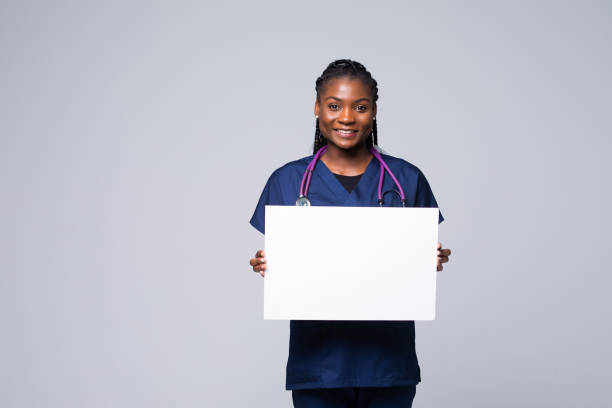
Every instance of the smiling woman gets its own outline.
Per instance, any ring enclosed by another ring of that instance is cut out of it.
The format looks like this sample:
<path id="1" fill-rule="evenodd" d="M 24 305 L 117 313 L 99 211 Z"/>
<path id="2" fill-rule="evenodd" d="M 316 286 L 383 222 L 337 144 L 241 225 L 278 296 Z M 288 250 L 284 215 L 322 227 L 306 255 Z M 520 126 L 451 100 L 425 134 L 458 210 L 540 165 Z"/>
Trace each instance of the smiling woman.
<path id="1" fill-rule="evenodd" d="M 347 152 L 352 152 L 362 165 L 352 169 L 331 169 L 334 173 L 346 175 L 347 171 L 358 174 L 362 174 L 371 156 L 368 151 L 363 149 L 364 145 L 373 145 L 373 130 L 375 122 L 376 106 L 370 90 L 361 79 L 342 77 L 329 80 L 318 93 L 315 105 L 315 115 L 317 119 L 317 127 L 319 134 L 328 135 L 320 139 L 320 145 L 329 145 L 327 150 L 332 152 L 341 150 Z M 328 167 L 333 166 L 330 156 L 321 157 Z M 317 145 L 315 149 L 321 148 Z"/>
<path id="2" fill-rule="evenodd" d="M 358 130 L 347 126 L 353 118 L 349 115 L 355 111 L 364 115 L 358 115 L 359 124 L 365 125 L 365 130 L 371 134 L 365 133 L 360 141 L 367 139 L 367 145 L 377 144 L 376 111 L 376 103 L 378 99 L 378 90 L 377 83 L 368 71 L 359 63 L 348 60 L 339 60 L 331 63 L 316 81 L 316 90 L 315 115 L 317 119 L 316 124 L 314 153 L 328 142 L 326 137 L 321 134 L 320 125 L 322 125 L 328 138 L 332 130 Z M 338 129 L 332 126 L 335 119 L 337 121 Z M 343 112 L 343 117 L 333 112 Z M 321 113 L 321 124 L 318 117 Z M 323 104 L 324 109 L 320 110 Z"/>
<path id="3" fill-rule="evenodd" d="M 262 193 L 250 223 L 261 232 L 265 234 L 265 205 L 295 205 L 356 206 L 384 206 L 438 207 L 428 182 L 420 170 L 404 160 L 380 153 L 377 149 L 378 142 L 376 120 L 378 93 L 377 83 L 361 63 L 349 60 L 338 60 L 331 63 L 316 81 L 316 96 L 314 111 L 316 119 L 313 155 L 286 164 L 271 175 Z M 286 371 L 286 389 L 291 390 L 295 407 L 342 407 L 351 406 L 410 407 L 421 378 L 414 343 L 414 321 L 315 321 L 291 320 L 289 354 Z M 266 265 L 265 253 L 260 249 L 250 261 L 253 270 L 264 276 Z M 438 272 L 448 260 L 451 251 L 438 244 Z"/>

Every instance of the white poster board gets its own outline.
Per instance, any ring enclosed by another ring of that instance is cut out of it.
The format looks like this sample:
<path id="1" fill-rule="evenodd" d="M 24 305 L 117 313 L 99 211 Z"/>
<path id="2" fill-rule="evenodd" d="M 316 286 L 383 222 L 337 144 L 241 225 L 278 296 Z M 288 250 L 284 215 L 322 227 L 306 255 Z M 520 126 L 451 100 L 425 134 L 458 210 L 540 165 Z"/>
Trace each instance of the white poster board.
<path id="1" fill-rule="evenodd" d="M 265 248 L 267 263 L 264 281 L 264 319 L 325 320 L 434 320 L 438 231 L 438 208 L 325 207 L 265 206 Z"/>

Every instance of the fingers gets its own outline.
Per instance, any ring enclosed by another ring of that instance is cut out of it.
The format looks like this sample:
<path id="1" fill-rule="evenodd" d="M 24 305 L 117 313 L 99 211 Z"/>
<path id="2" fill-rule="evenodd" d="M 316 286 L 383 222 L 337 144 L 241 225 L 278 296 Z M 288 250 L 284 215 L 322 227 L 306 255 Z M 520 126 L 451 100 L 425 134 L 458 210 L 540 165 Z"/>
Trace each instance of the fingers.
<path id="1" fill-rule="evenodd" d="M 253 268 L 254 271 L 259 273 L 263 278 L 265 274 L 266 265 L 265 262 L 262 263 Z"/>
<path id="2" fill-rule="evenodd" d="M 256 264 L 258 265 L 253 266 L 253 271 L 258 273 L 263 277 L 265 274 L 266 266 L 265 261 L 263 262 Z"/>
<path id="3" fill-rule="evenodd" d="M 260 269 L 263 267 L 265 270 L 265 265 L 267 261 L 263 258 L 255 258 L 250 260 L 250 264 L 253 268 L 253 270 Z"/>
<path id="4" fill-rule="evenodd" d="M 254 258 L 250 260 L 250 264 L 253 268 L 254 271 L 259 271 L 257 270 L 265 269 L 267 260 L 264 258 Z"/>
<path id="5" fill-rule="evenodd" d="M 262 273 L 265 272 L 266 268 L 266 264 L 265 263 L 261 263 L 253 267 L 253 271 L 256 272 Z M 263 274 L 262 275 L 263 277 Z"/>
<path id="6" fill-rule="evenodd" d="M 438 255 L 447 256 L 448 256 L 451 254 L 451 250 L 447 248 L 448 249 L 444 249 L 442 248 L 442 244 L 443 243 L 439 242 L 437 244 Z"/>
<path id="7" fill-rule="evenodd" d="M 252 268 L 254 272 L 258 272 L 263 277 L 265 273 L 266 265 L 267 260 L 266 260 L 265 256 L 265 252 L 262 250 L 258 250 L 255 255 L 255 258 L 251 258 L 249 262 L 249 263 Z"/>
<path id="8" fill-rule="evenodd" d="M 249 260 L 249 265 L 254 266 L 256 266 L 263 263 L 266 263 L 267 259 L 265 258 L 251 258 L 250 262 Z"/>
<path id="9" fill-rule="evenodd" d="M 450 256 L 451 252 L 451 250 L 449 249 L 444 249 L 442 248 L 442 244 L 439 242 L 438 241 L 437 247 L 438 251 L 437 252 L 438 258 L 447 259 L 441 262 L 448 262 L 448 257 Z"/>
<path id="10" fill-rule="evenodd" d="M 442 244 L 438 241 L 437 247 L 438 251 L 437 252 L 438 257 L 437 264 L 437 271 L 439 272 L 443 270 L 443 263 L 447 263 L 449 261 L 449 257 L 451 254 L 451 250 L 449 249 L 444 249 L 442 248 Z"/>
<path id="11" fill-rule="evenodd" d="M 266 262 L 265 256 L 265 252 L 262 250 L 258 250 L 255 255 L 255 258 L 251 258 L 250 261 L 250 265 L 253 266 L 257 265 L 263 262 Z"/>

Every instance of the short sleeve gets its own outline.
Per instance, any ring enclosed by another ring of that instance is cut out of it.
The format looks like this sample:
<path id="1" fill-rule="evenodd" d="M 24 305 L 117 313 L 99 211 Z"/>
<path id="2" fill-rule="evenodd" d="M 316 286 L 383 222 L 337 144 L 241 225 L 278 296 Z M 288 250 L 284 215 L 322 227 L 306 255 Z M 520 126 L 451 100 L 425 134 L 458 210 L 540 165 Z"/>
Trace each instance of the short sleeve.
<path id="1" fill-rule="evenodd" d="M 415 207 L 439 208 L 439 207 L 428 182 L 423 173 L 419 171 L 417 182 L 417 187 Z M 445 220 L 440 210 L 439 211 L 439 223 Z"/>
<path id="2" fill-rule="evenodd" d="M 275 172 L 269 178 L 262 192 L 258 203 L 250 220 L 250 224 L 260 232 L 265 235 L 265 205 L 283 205 L 281 193 L 277 180 L 277 172 Z"/>

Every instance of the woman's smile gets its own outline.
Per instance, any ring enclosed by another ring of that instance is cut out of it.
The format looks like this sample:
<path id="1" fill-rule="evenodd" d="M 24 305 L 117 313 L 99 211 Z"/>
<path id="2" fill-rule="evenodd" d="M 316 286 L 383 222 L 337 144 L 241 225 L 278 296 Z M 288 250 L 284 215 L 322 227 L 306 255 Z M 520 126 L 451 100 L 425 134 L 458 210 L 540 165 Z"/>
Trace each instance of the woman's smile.
<path id="1" fill-rule="evenodd" d="M 356 137 L 358 132 L 354 129 L 334 129 L 335 134 L 336 133 L 338 137 L 350 139 Z"/>

